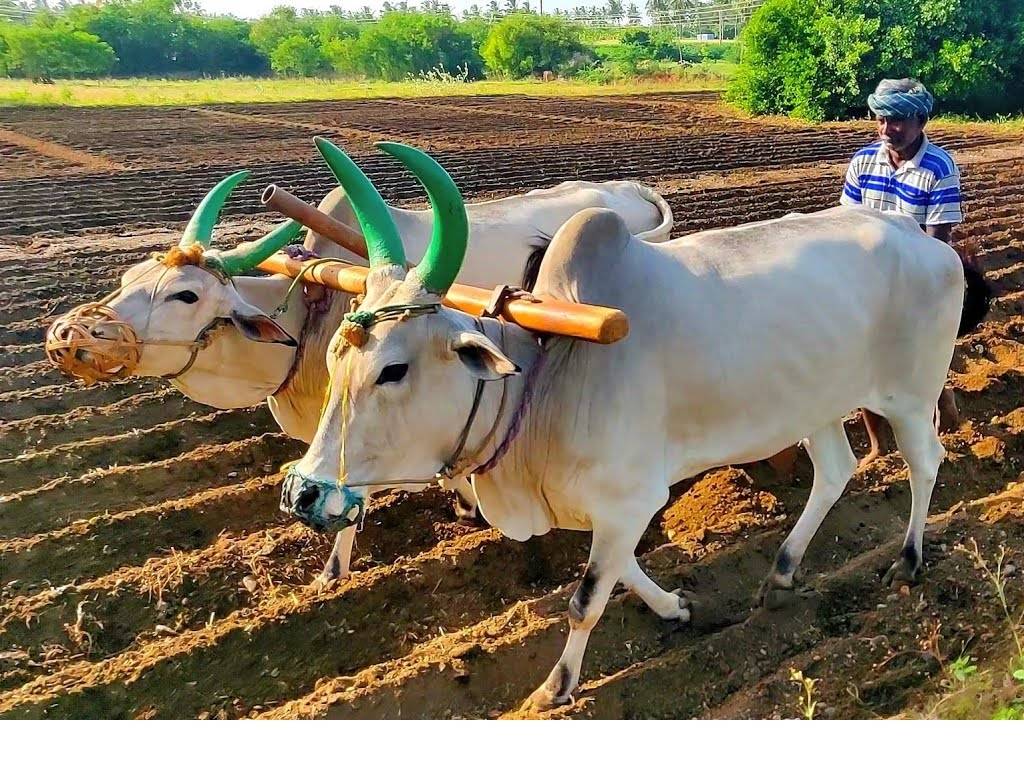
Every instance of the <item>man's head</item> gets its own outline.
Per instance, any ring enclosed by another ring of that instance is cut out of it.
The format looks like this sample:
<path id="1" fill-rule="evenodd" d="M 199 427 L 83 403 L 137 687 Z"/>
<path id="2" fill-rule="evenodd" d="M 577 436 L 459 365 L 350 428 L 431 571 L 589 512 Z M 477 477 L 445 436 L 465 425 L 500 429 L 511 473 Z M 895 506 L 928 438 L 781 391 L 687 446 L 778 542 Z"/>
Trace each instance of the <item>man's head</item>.
<path id="1" fill-rule="evenodd" d="M 876 118 L 879 136 L 891 150 L 901 154 L 917 143 L 920 138 L 934 103 L 934 99 L 922 83 L 911 78 L 881 80 L 873 93 L 868 98 L 868 106 Z"/>

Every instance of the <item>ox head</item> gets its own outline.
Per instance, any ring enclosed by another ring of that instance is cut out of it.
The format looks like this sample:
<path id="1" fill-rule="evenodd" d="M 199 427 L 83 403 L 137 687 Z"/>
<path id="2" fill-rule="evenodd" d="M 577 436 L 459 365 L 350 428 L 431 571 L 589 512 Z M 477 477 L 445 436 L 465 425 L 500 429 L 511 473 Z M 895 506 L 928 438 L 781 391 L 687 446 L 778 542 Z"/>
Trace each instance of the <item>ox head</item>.
<path id="1" fill-rule="evenodd" d="M 456 460 L 467 419 L 480 383 L 519 373 L 519 369 L 475 324 L 469 315 L 441 306 L 442 299 L 459 272 L 468 244 L 468 223 L 464 203 L 452 179 L 433 159 L 416 149 L 396 143 L 381 143 L 376 146 L 399 160 L 425 187 L 433 210 L 433 235 L 425 255 L 416 267 L 408 271 L 402 242 L 383 199 L 360 169 L 338 148 L 318 138 L 318 146 L 351 201 L 366 239 L 371 265 L 364 299 L 356 312 L 349 313 L 332 340 L 326 359 L 330 376 L 318 430 L 305 456 L 289 471 L 282 494 L 282 509 L 295 515 L 317 530 L 337 530 L 359 520 L 366 495 L 382 488 L 422 488 Z"/>
<path id="2" fill-rule="evenodd" d="M 250 340 L 296 346 L 296 341 L 262 310 L 245 301 L 233 285 L 232 278 L 249 271 L 292 240 L 302 228 L 299 223 L 289 220 L 259 240 L 222 251 L 211 247 L 214 227 L 230 194 L 250 175 L 242 170 L 222 180 L 203 198 L 187 225 L 177 246 L 130 268 L 122 277 L 120 287 L 102 300 L 74 308 L 51 325 L 47 335 L 47 352 L 59 368 L 86 381 L 111 380 L 132 375 L 173 377 L 185 371 L 216 327 L 229 323 Z"/>

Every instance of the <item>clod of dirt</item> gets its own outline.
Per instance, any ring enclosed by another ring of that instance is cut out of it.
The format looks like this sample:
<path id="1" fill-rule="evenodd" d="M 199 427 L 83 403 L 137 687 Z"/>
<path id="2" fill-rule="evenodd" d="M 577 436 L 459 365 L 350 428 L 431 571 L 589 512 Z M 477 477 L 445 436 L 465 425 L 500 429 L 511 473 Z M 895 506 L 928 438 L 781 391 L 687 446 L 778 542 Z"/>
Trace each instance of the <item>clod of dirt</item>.
<path id="1" fill-rule="evenodd" d="M 695 549 L 706 543 L 709 534 L 726 534 L 767 525 L 782 512 L 782 505 L 772 493 L 754 488 L 754 480 L 744 471 L 733 467 L 708 473 L 665 509 L 661 522 L 662 531 L 675 545 L 685 549 Z"/>

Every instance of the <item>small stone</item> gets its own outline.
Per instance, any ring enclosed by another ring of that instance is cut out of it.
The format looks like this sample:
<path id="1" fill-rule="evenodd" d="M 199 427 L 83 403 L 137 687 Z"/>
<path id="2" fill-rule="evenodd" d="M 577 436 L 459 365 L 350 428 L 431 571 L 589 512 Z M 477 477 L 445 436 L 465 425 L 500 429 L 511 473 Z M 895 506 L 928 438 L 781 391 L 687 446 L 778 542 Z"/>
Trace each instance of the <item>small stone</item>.
<path id="1" fill-rule="evenodd" d="M 247 576 L 243 578 L 243 586 L 251 593 L 255 593 L 258 588 L 258 583 L 256 579 L 251 576 Z"/>
<path id="2" fill-rule="evenodd" d="M 1011 563 L 1007 563 L 1003 569 L 1003 575 L 1008 577 L 1014 574 L 1017 569 L 1015 565 Z"/>
<path id="3" fill-rule="evenodd" d="M 232 471 L 227 474 L 228 479 L 229 478 L 237 478 L 239 473 L 236 471 Z"/>
<path id="4" fill-rule="evenodd" d="M 900 586 L 899 591 L 900 596 L 906 597 L 910 595 L 910 587 L 905 584 Z"/>
<path id="5" fill-rule="evenodd" d="M 898 601 L 900 597 L 900 595 L 896 593 L 892 593 L 886 596 L 886 603 L 894 603 Z"/>

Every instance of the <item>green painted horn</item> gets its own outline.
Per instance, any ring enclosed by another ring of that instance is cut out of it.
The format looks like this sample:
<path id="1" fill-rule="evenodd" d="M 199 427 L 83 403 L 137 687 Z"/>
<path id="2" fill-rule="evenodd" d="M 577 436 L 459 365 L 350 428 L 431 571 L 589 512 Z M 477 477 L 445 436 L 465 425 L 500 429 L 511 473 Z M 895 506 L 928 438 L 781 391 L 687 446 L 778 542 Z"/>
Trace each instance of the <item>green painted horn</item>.
<path id="1" fill-rule="evenodd" d="M 433 233 L 425 255 L 416 269 L 425 288 L 442 296 L 454 282 L 461 268 L 465 256 L 469 234 L 468 217 L 463 199 L 455 183 L 443 167 L 427 154 L 407 145 L 391 142 L 379 142 L 375 146 L 395 157 L 412 172 L 426 189 L 433 211 Z"/>
<path id="2" fill-rule="evenodd" d="M 371 267 L 390 265 L 406 266 L 404 247 L 385 201 L 367 177 L 348 155 L 329 141 L 321 137 L 315 137 L 315 145 L 350 200 L 366 241 L 369 262 Z"/>
<path id="3" fill-rule="evenodd" d="M 196 243 L 201 244 L 204 248 L 209 246 L 212 240 L 213 231 L 225 202 L 237 186 L 246 180 L 251 173 L 246 170 L 242 170 L 231 175 L 222 180 L 206 194 L 194 212 L 179 242 L 180 247 L 185 248 Z"/>
<path id="4" fill-rule="evenodd" d="M 244 243 L 230 250 L 215 256 L 209 256 L 208 260 L 217 263 L 225 274 L 233 277 L 252 270 L 269 257 L 292 241 L 304 226 L 295 220 L 288 220 L 257 241 Z"/>

